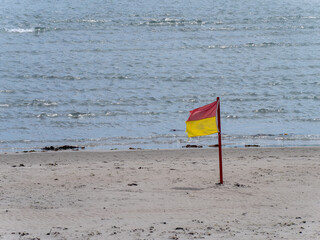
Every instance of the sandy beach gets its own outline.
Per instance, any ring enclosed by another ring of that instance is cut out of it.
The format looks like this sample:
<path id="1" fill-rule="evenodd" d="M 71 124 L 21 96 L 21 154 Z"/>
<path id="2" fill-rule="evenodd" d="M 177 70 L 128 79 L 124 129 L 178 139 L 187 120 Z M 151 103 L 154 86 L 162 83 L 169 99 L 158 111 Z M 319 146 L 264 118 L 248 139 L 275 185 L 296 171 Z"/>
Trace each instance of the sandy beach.
<path id="1" fill-rule="evenodd" d="M 0 153 L 0 239 L 320 239 L 320 147 L 304 147 L 302 148 L 248 148 L 223 150 L 224 185 L 217 185 L 219 178 L 218 155 L 217 149 L 145 150 L 115 151 L 70 151 L 23 153 Z"/>

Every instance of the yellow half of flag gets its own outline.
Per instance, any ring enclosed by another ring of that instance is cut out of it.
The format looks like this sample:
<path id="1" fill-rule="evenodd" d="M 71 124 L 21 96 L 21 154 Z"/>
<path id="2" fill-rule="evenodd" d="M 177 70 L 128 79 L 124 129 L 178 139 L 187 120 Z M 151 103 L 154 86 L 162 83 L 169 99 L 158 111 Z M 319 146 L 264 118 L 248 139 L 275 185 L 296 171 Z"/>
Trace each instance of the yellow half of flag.
<path id="1" fill-rule="evenodd" d="M 216 122 L 216 117 L 212 117 L 210 118 L 206 118 L 201 120 L 191 121 L 187 121 L 186 124 L 186 131 L 188 135 L 188 137 L 192 137 L 208 135 L 216 133 L 218 133 L 218 130 Z"/>

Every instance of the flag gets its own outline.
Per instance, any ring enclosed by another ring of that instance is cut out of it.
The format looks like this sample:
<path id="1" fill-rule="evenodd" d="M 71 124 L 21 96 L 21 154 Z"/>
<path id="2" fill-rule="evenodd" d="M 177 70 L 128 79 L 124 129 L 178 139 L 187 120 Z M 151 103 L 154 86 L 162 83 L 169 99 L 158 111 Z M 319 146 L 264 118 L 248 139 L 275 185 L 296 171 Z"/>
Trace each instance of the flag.
<path id="1" fill-rule="evenodd" d="M 207 135 L 213 134 L 219 132 L 217 125 L 217 118 L 216 120 L 217 111 L 219 103 L 219 99 L 217 101 L 190 111 L 190 115 L 187 121 L 186 122 L 186 131 L 188 135 L 188 137 L 193 137 Z"/>

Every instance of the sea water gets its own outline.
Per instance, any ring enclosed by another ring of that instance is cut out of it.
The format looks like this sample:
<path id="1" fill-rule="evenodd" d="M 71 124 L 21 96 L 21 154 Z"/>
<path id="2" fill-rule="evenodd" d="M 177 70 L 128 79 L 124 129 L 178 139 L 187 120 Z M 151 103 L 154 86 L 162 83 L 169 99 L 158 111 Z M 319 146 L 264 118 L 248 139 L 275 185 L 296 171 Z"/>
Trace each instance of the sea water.
<path id="1" fill-rule="evenodd" d="M 211 145 L 217 142 L 217 135 L 188 139 L 185 130 L 185 123 L 191 110 L 221 98 L 223 144 L 227 147 L 255 144 L 263 146 L 320 146 L 320 2 L 315 0 L 301 1 L 291 0 L 277 1 L 273 0 L 179 1 L 104 0 L 84 1 L 2 0 L 0 7 L 0 151 L 14 151 L 36 149 L 50 145 L 78 145 L 93 149 L 126 149 L 130 147 L 151 148 L 180 148 L 187 144 Z"/>

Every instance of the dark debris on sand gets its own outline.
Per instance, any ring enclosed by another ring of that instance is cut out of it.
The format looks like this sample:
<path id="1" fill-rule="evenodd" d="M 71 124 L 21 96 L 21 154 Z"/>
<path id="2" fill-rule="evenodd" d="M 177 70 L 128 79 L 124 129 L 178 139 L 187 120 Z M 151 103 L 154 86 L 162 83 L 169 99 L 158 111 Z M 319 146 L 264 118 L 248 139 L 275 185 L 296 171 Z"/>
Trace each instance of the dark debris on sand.
<path id="1" fill-rule="evenodd" d="M 46 151 L 54 151 L 67 150 L 71 150 L 69 149 L 74 150 L 85 149 L 85 147 L 74 146 L 70 145 L 64 145 L 62 146 L 55 147 L 53 146 L 47 146 L 43 148 L 41 148 L 41 150 Z"/>
<path id="2" fill-rule="evenodd" d="M 192 145 L 188 144 L 185 146 L 182 147 L 185 148 L 201 148 L 204 146 L 200 145 Z"/>

